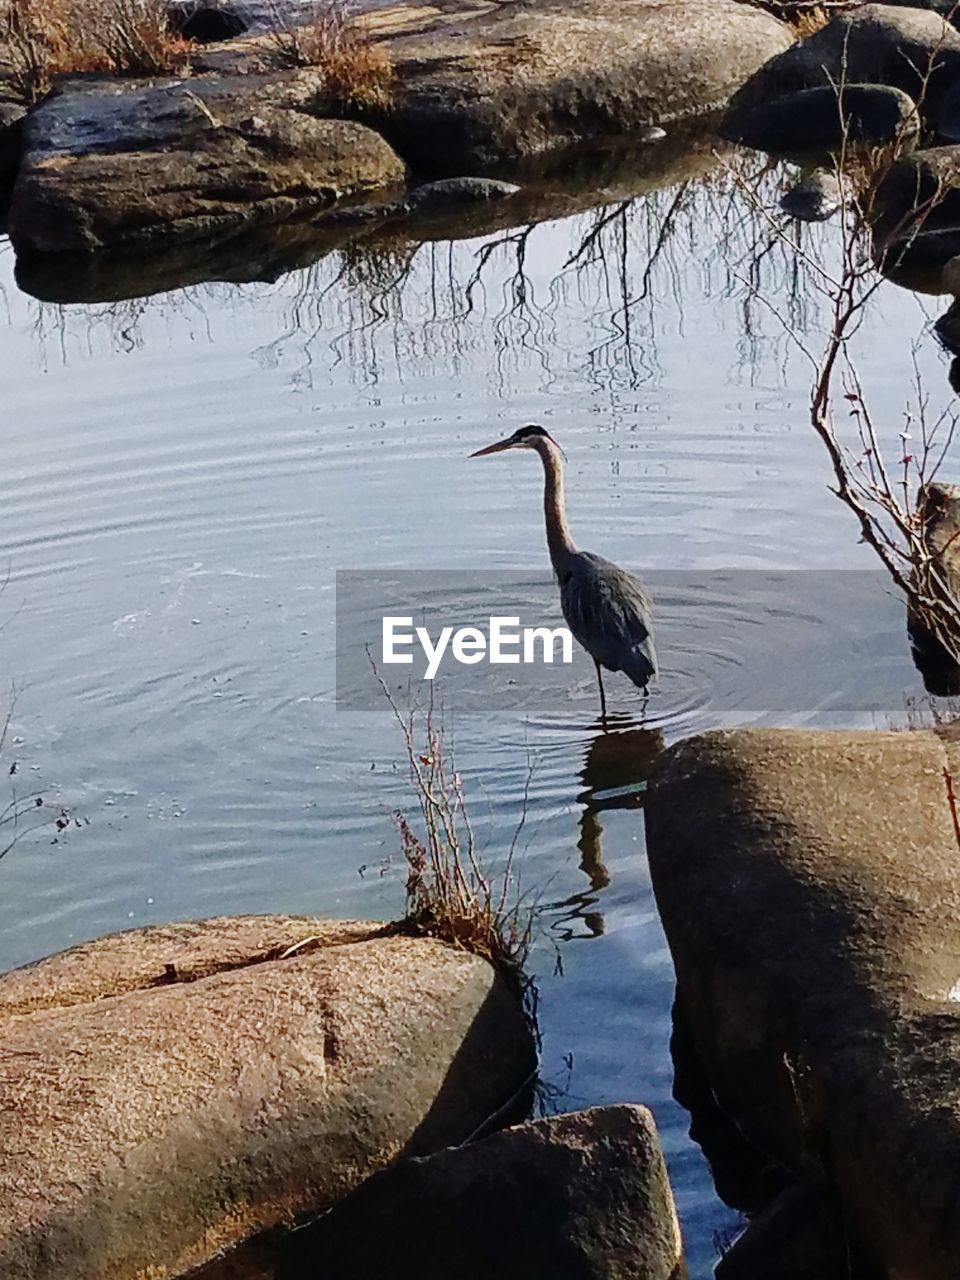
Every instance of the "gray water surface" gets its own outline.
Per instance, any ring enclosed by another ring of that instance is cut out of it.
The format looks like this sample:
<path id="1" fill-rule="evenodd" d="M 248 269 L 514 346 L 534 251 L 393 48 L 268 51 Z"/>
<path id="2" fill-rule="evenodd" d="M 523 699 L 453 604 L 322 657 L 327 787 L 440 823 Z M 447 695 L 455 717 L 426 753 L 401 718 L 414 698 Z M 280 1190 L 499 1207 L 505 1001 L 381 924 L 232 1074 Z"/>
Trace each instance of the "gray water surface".
<path id="1" fill-rule="evenodd" d="M 386 710 L 336 706 L 334 573 L 347 569 L 547 573 L 537 459 L 520 453 L 467 462 L 466 454 L 530 421 L 545 424 L 567 451 L 570 522 L 580 545 L 659 576 L 661 684 L 648 701 L 617 676 L 606 683 L 616 737 L 602 732 L 590 665 L 513 708 L 445 705 L 480 839 L 494 864 L 505 854 L 530 788 L 519 851 L 523 888 L 543 904 L 533 966 L 540 982 L 544 1074 L 564 1108 L 630 1099 L 650 1103 L 661 1126 L 682 1214 L 692 1277 L 706 1277 L 737 1216 L 719 1202 L 683 1111 L 673 1101 L 669 1038 L 673 975 L 645 864 L 641 782 L 661 744 L 719 724 L 762 723 L 882 725 L 900 721 L 923 689 L 908 656 L 901 609 L 833 495 L 826 456 L 806 421 L 811 371 L 784 330 L 784 320 L 819 351 L 826 322 L 823 301 L 798 282 L 796 263 L 721 175 L 706 186 L 650 193 L 622 212 L 570 266 L 598 218 L 589 212 L 545 223 L 478 256 L 503 234 L 346 251 L 266 283 L 204 285 L 114 304 L 55 306 L 17 291 L 9 247 L 0 256 L 2 300 L 0 565 L 10 576 L 1 600 L 5 670 L 17 689 L 6 760 L 18 760 L 17 781 L 63 801 L 81 824 L 25 840 L 0 866 L 0 966 L 13 966 L 85 938 L 149 922 L 233 912 L 290 911 L 379 918 L 401 911 L 404 879 L 390 812 L 410 800 L 401 739 Z M 916 357 L 933 400 L 947 401 L 946 364 L 926 330 L 937 302 L 887 285 L 880 291 L 855 340 L 862 375 L 894 449 Z M 836 257 L 835 232 L 822 228 L 808 244 L 826 262 Z"/>

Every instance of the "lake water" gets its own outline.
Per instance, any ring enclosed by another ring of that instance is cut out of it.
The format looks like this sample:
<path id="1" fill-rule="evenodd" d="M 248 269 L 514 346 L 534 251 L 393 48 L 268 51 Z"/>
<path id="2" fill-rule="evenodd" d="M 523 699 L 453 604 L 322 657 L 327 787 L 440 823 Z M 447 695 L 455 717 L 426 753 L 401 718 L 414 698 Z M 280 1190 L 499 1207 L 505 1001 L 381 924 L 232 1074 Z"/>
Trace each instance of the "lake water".
<path id="1" fill-rule="evenodd" d="M 923 688 L 907 653 L 901 603 L 888 590 L 848 513 L 829 492 L 829 463 L 807 420 L 811 371 L 782 327 L 784 319 L 818 352 L 826 329 L 823 301 L 803 285 L 795 259 L 721 172 L 702 184 L 645 191 L 599 230 L 596 210 L 483 234 L 361 244 L 259 282 L 195 284 L 139 300 L 60 305 L 19 292 L 8 245 L 0 256 L 2 299 L 0 565 L 10 576 L 0 601 L 5 672 L 17 689 L 4 763 L 18 761 L 17 782 L 66 803 L 77 821 L 54 842 L 50 828 L 21 843 L 0 866 L 0 965 L 13 966 L 85 938 L 149 922 L 222 913 L 284 911 L 389 919 L 403 908 L 403 878 L 390 811 L 410 802 L 401 739 L 385 708 L 337 693 L 335 575 L 341 569 L 496 575 L 514 569 L 548 584 L 539 462 L 524 453 L 467 462 L 465 455 L 531 421 L 546 425 L 567 452 L 570 523 L 579 544 L 648 573 L 657 597 L 662 680 L 647 703 L 623 678 L 607 677 L 612 731 L 602 732 L 590 665 L 546 673 L 534 695 L 488 706 L 461 678 L 444 703 L 481 841 L 493 865 L 504 856 L 530 788 L 519 850 L 523 887 L 543 905 L 533 963 L 542 993 L 543 1075 L 564 1109 L 628 1099 L 649 1103 L 661 1127 L 684 1225 L 691 1276 L 703 1280 L 738 1217 L 720 1203 L 673 1088 L 668 1042 L 674 979 L 645 864 L 641 784 L 660 746 L 704 728 L 743 723 L 883 725 L 902 721 Z M 886 284 L 855 337 L 860 371 L 894 455 L 917 360 L 934 408 L 950 402 L 946 361 L 928 331 L 939 301 Z M 803 247 L 825 263 L 835 262 L 837 232 L 805 229 Z"/>

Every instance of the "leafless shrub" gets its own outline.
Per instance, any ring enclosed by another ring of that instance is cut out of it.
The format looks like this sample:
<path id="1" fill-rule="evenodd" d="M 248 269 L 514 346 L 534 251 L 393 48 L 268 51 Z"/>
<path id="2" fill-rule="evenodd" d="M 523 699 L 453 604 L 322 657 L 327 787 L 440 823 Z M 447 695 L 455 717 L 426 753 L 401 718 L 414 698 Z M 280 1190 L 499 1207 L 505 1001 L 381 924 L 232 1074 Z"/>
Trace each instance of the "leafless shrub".
<path id="1" fill-rule="evenodd" d="M 283 62 L 290 67 L 316 67 L 324 73 L 325 91 L 330 108 L 348 112 L 383 110 L 389 108 L 393 95 L 393 67 L 386 48 L 372 41 L 368 31 L 350 12 L 342 0 L 320 0 L 304 8 L 294 22 L 278 4 L 272 4 L 272 40 Z"/>
<path id="2" fill-rule="evenodd" d="M 32 104 L 48 92 L 54 76 L 68 67 L 70 60 L 70 7 L 67 0 L 7 0 L 0 8 L 0 44 L 9 68 L 9 82 L 14 92 L 26 102 Z M 79 70 L 95 69 L 91 66 L 79 66 Z"/>
<path id="3" fill-rule="evenodd" d="M 414 820 L 401 809 L 394 816 L 407 869 L 405 924 L 416 933 L 437 938 L 487 959 L 529 1004 L 533 987 L 524 973 L 532 938 L 533 908 L 525 905 L 519 891 L 515 870 L 516 843 L 524 823 L 526 803 L 501 870 L 495 874 L 483 869 L 467 807 L 462 779 L 455 767 L 442 720 L 438 718 L 432 697 L 419 716 L 416 708 L 404 716 L 381 677 L 376 676 L 402 730 L 413 788 L 419 812 Z"/>
<path id="4" fill-rule="evenodd" d="M 171 30 L 167 16 L 168 0 L 80 0 L 80 8 L 86 7 L 92 11 L 92 20 L 98 24 L 88 37 L 94 46 L 101 49 L 109 71 L 120 74 L 169 75 L 184 70 L 191 43 Z"/>

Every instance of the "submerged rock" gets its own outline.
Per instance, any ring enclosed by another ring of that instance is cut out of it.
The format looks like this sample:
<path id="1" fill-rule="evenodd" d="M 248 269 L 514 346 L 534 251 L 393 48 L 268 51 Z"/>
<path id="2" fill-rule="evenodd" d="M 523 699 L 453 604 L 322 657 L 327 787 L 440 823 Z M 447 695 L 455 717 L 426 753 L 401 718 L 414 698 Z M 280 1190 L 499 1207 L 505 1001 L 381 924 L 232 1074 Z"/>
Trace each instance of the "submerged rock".
<path id="1" fill-rule="evenodd" d="M 278 221 L 335 203 L 341 197 L 399 184 L 406 174 L 402 162 L 380 136 L 357 122 L 318 118 L 312 113 L 322 96 L 323 77 L 316 71 L 263 76 L 211 77 L 193 81 L 74 84 L 45 100 L 25 121 L 21 168 L 12 195 L 8 230 L 19 253 L 85 252 L 152 241 L 173 235 L 201 237 L 252 221 Z"/>
<path id="2" fill-rule="evenodd" d="M 404 1160 L 371 1179 L 330 1214 L 291 1236 L 275 1280 L 494 1280 L 530 1280 L 531 1276 L 591 1280 L 671 1280 L 681 1274 L 681 1242 L 673 1201 L 654 1120 L 647 1108 L 622 1104 L 539 1120 L 421 1160 Z"/>
<path id="3" fill-rule="evenodd" d="M 839 1201 L 846 1233 L 879 1274 L 909 1276 L 914 1280 L 953 1280 L 960 1251 L 960 1205 L 955 1194 L 960 1155 L 960 854 L 946 776 L 960 777 L 960 745 L 928 732 L 899 733 L 742 730 L 701 735 L 667 751 L 652 779 L 645 814 L 653 886 L 677 971 L 678 997 L 719 1102 L 748 1139 L 794 1173 L 824 1179 Z"/>
<path id="4" fill-rule="evenodd" d="M 916 137 L 919 123 L 914 101 L 900 89 L 875 84 L 847 84 L 841 92 L 831 86 L 820 86 L 791 93 L 761 106 L 748 107 L 726 114 L 720 130 L 722 137 L 770 152 L 797 153 L 839 149 L 845 142 L 882 144 Z"/>
<path id="5" fill-rule="evenodd" d="M 450 210 L 462 206 L 470 206 L 496 200 L 503 200 L 515 195 L 522 189 L 516 184 L 487 178 L 469 177 L 461 177 L 438 180 L 418 187 L 411 191 L 404 202 L 409 211 L 419 213 Z"/>
<path id="6" fill-rule="evenodd" d="M 374 120 L 385 136 L 414 168 L 428 174 L 449 174 L 503 164 L 587 139 L 634 135 L 666 120 L 722 108 L 739 86 L 767 60 L 791 45 L 791 29 L 765 11 L 729 0 L 599 0 L 582 0 L 576 7 L 533 2 L 491 6 L 439 26 L 432 18 L 423 31 L 392 36 L 385 42 L 396 71 L 397 89 L 392 107 Z"/>
<path id="7" fill-rule="evenodd" d="M 267 916 L 231 918 L 135 930 L 85 945 L 0 977 L 0 1272 L 6 1280 L 161 1280 L 180 1276 L 255 1233 L 329 1206 L 401 1154 L 424 1154 L 464 1140 L 515 1095 L 536 1065 L 531 1037 L 516 1000 L 484 961 L 430 940 L 397 936 L 380 926 Z"/>
<path id="8" fill-rule="evenodd" d="M 842 83 L 880 85 L 896 87 L 921 104 L 924 119 L 936 119 L 941 100 L 960 74 L 960 34 L 935 12 L 884 4 L 868 4 L 839 13 L 827 25 L 765 64 L 743 87 L 732 102 L 733 111 L 766 104 L 785 95 L 819 86 L 833 87 Z"/>
<path id="9" fill-rule="evenodd" d="M 843 191 L 840 179 L 834 171 L 820 167 L 806 175 L 786 191 L 780 201 L 780 208 L 790 216 L 801 221 L 825 221 L 840 210 L 843 204 Z"/>

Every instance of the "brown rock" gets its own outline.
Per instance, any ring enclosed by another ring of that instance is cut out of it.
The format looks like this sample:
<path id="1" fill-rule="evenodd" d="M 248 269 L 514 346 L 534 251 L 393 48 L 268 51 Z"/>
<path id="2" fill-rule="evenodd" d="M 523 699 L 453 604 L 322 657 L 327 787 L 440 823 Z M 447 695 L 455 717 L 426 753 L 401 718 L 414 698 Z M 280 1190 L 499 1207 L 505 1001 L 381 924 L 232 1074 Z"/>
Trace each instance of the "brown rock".
<path id="1" fill-rule="evenodd" d="M 418 1160 L 406 1160 L 379 1174 L 317 1223 L 292 1235 L 276 1280 L 505 1280 L 555 1277 L 567 1280 L 668 1280 L 681 1274 L 681 1242 L 671 1191 L 654 1121 L 646 1107 L 621 1105 L 558 1116 L 503 1131 L 481 1141 Z"/>
<path id="2" fill-rule="evenodd" d="M 558 3 L 542 0 L 538 3 L 497 5 L 472 16 L 386 40 L 398 79 L 394 107 L 375 124 L 411 165 L 433 173 L 462 173 L 529 156 L 586 139 L 639 133 L 646 126 L 723 107 L 737 88 L 767 60 L 790 46 L 793 35 L 786 25 L 761 10 L 730 0 L 593 0 Z"/>
<path id="3" fill-rule="evenodd" d="M 148 243 L 173 235 L 203 237 L 254 221 L 276 222 L 333 204 L 338 199 L 401 183 L 405 166 L 380 136 L 359 123 L 317 118 L 314 114 L 322 83 L 318 73 L 309 71 L 268 76 L 224 77 L 147 84 L 113 81 L 70 85 L 41 104 L 25 121 L 21 167 L 12 195 L 8 230 L 18 253 L 90 252 L 106 247 Z"/>
<path id="4" fill-rule="evenodd" d="M 960 746 L 930 733 L 744 731 L 704 734 L 667 751 L 651 782 L 646 811 L 649 856 L 654 887 L 678 976 L 678 997 L 721 1106 L 756 1145 L 796 1173 L 807 1173 L 837 1193 L 846 1230 L 881 1274 L 921 1280 L 955 1280 L 960 1247 L 960 1205 L 955 1194 L 960 1152 L 960 852 L 944 771 L 960 777 Z"/>
<path id="5" fill-rule="evenodd" d="M 533 1044 L 516 1002 L 484 961 L 428 940 L 391 935 L 381 927 L 282 917 L 217 920 L 120 934 L 61 954 L 0 979 L 0 1274 L 7 1280 L 158 1280 L 181 1275 L 252 1235 L 334 1202 L 400 1153 L 422 1154 L 464 1139 L 512 1096 L 534 1067 Z"/>

